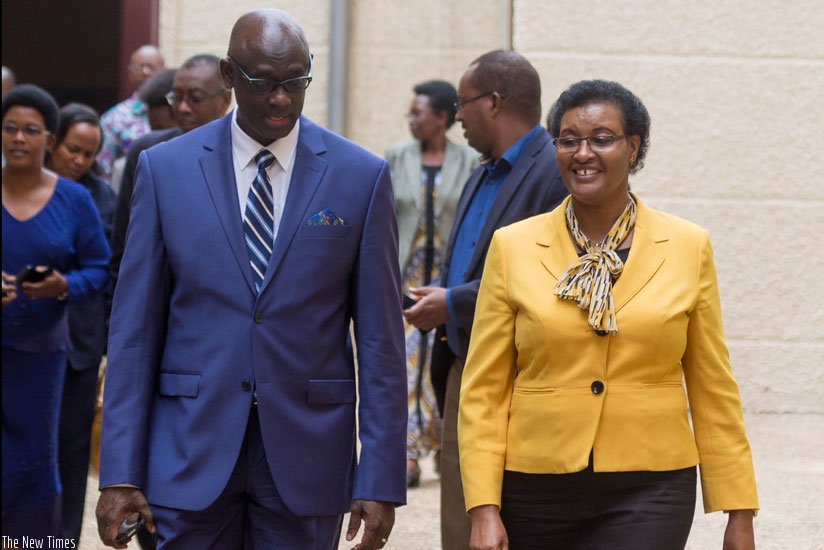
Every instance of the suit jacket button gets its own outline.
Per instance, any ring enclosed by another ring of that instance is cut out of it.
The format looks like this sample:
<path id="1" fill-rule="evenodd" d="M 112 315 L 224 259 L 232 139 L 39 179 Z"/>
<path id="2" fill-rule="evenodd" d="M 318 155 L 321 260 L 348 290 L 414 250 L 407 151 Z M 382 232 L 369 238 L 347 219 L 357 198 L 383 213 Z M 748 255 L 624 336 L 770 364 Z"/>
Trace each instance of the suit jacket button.
<path id="1" fill-rule="evenodd" d="M 602 381 L 598 380 L 595 380 L 591 385 L 591 390 L 593 394 L 597 395 L 603 392 L 604 390 L 604 385 Z"/>
<path id="2" fill-rule="evenodd" d="M 263 321 L 263 317 L 262 313 L 258 312 L 257 311 L 254 315 L 254 322 L 258 324 L 261 324 Z"/>
<path id="3" fill-rule="evenodd" d="M 252 386 L 250 382 L 245 380 L 242 383 L 242 389 L 244 392 L 248 392 L 251 391 Z"/>

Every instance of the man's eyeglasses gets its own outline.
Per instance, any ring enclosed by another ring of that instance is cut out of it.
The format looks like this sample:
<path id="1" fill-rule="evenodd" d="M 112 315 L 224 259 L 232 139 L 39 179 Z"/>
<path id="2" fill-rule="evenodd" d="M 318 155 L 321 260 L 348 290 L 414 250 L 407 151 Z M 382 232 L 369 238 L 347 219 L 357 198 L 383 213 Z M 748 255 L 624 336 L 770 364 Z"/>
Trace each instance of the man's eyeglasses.
<path id="1" fill-rule="evenodd" d="M 483 98 L 491 95 L 495 93 L 494 91 L 488 91 L 472 98 L 465 100 L 460 100 L 453 103 L 453 105 L 457 112 L 460 112 L 466 104 L 470 103 Z"/>
<path id="2" fill-rule="evenodd" d="M 229 59 L 233 65 L 240 73 L 247 82 L 252 93 L 258 95 L 264 95 L 273 93 L 278 87 L 282 87 L 288 93 L 298 93 L 307 89 L 312 80 L 313 68 L 313 59 L 310 55 L 310 66 L 308 75 L 284 80 L 280 81 L 271 79 L 257 78 L 251 78 L 230 56 Z"/>
<path id="3" fill-rule="evenodd" d="M 35 138 L 41 135 L 48 135 L 52 134 L 46 129 L 31 125 L 29 126 L 19 127 L 15 124 L 11 123 L 2 124 L 2 132 L 9 136 L 16 136 L 21 131 L 27 138 Z"/>
<path id="4" fill-rule="evenodd" d="M 564 153 L 577 152 L 580 146 L 581 142 L 586 141 L 592 151 L 600 153 L 606 152 L 611 149 L 616 142 L 627 137 L 626 135 L 618 135 L 614 136 L 602 135 L 592 136 L 583 138 L 579 137 L 559 137 L 552 140 L 557 150 Z"/>
<path id="5" fill-rule="evenodd" d="M 191 106 L 196 106 L 225 93 L 225 90 L 220 90 L 211 94 L 204 94 L 200 93 L 194 94 L 182 94 L 174 92 L 175 91 L 170 92 L 164 96 L 168 104 L 172 107 L 177 107 L 185 101 Z"/>

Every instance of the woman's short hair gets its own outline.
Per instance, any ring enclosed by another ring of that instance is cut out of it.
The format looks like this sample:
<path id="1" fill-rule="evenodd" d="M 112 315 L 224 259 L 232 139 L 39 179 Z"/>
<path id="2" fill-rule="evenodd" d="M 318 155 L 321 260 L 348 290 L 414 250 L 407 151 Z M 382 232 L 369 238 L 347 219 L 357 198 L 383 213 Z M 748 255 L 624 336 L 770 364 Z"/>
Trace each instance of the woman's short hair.
<path id="1" fill-rule="evenodd" d="M 63 142 L 72 126 L 81 123 L 87 123 L 97 128 L 100 132 L 101 138 L 98 152 L 102 146 L 103 138 L 103 133 L 101 128 L 99 115 L 95 109 L 83 103 L 72 102 L 64 106 L 59 109 L 59 119 L 57 129 L 55 133 L 56 141 L 56 146 Z"/>
<path id="2" fill-rule="evenodd" d="M 4 120 L 8 111 L 13 107 L 17 106 L 33 108 L 39 112 L 43 119 L 46 130 L 52 133 L 56 132 L 58 124 L 58 104 L 52 95 L 44 89 L 34 84 L 22 84 L 15 87 L 2 98 L 2 117 Z"/>
<path id="3" fill-rule="evenodd" d="M 431 80 L 418 84 L 413 87 L 414 94 L 428 97 L 432 109 L 435 114 L 446 112 L 448 116 L 447 121 L 447 129 L 451 128 L 454 124 L 457 111 L 455 104 L 458 101 L 457 92 L 454 86 L 448 82 L 441 80 Z"/>
<path id="4" fill-rule="evenodd" d="M 586 80 L 575 83 L 560 95 L 552 107 L 547 119 L 548 130 L 553 137 L 559 137 L 561 119 L 569 110 L 593 104 L 608 103 L 615 105 L 621 111 L 623 119 L 623 130 L 625 135 L 638 135 L 642 139 L 634 162 L 630 168 L 630 173 L 635 173 L 641 169 L 650 144 L 650 117 L 646 108 L 639 98 L 621 84 L 612 81 L 598 80 Z"/>

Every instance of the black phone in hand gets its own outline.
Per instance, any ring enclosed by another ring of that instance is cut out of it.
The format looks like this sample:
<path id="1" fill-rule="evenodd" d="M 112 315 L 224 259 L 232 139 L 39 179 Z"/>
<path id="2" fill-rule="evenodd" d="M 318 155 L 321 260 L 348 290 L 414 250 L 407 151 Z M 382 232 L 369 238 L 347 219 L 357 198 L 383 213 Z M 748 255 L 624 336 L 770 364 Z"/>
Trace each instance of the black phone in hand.
<path id="1" fill-rule="evenodd" d="M 406 294 L 403 294 L 403 309 L 406 310 L 416 305 L 417 301 L 410 296 Z"/>
<path id="2" fill-rule="evenodd" d="M 130 541 L 139 529 L 143 528 L 145 521 L 138 513 L 133 513 L 126 517 L 121 523 L 118 529 L 118 533 L 115 540 L 116 544 L 124 544 Z"/>
<path id="3" fill-rule="evenodd" d="M 16 276 L 16 283 L 19 285 L 24 282 L 30 282 L 35 283 L 41 281 L 50 275 L 54 270 L 50 267 L 43 268 L 42 270 L 30 265 L 23 267 Z"/>

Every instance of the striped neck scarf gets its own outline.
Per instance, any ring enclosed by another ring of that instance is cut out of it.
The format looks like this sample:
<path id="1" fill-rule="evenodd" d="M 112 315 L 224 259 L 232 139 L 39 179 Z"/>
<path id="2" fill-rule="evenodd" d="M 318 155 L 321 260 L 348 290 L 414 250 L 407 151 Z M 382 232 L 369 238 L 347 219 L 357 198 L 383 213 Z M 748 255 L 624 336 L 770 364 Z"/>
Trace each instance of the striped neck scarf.
<path id="1" fill-rule="evenodd" d="M 588 325 L 600 333 L 617 334 L 617 323 L 612 292 L 613 280 L 617 279 L 625 266 L 615 251 L 634 228 L 636 220 L 636 203 L 630 195 L 627 206 L 601 243 L 593 243 L 580 231 L 571 200 L 566 209 L 566 224 L 575 241 L 584 253 L 580 258 L 567 269 L 555 286 L 554 293 L 561 299 L 576 300 L 580 309 L 588 309 Z"/>

